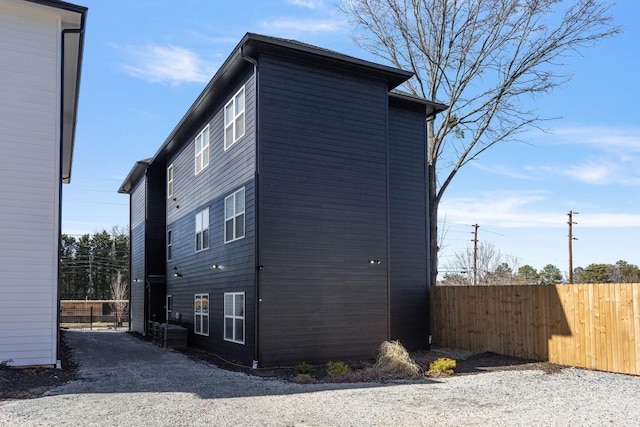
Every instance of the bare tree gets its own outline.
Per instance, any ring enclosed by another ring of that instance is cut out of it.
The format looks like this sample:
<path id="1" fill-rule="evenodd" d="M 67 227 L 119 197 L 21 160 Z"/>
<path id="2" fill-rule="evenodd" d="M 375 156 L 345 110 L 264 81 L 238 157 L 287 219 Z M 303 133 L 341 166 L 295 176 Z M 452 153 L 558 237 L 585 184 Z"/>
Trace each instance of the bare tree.
<path id="1" fill-rule="evenodd" d="M 129 288 L 127 278 L 119 271 L 117 271 L 116 276 L 111 280 L 110 287 L 111 299 L 114 300 L 113 307 L 116 313 L 117 326 L 122 326 L 122 320 L 126 311 L 128 310 Z"/>
<path id="2" fill-rule="evenodd" d="M 510 285 L 516 283 L 513 272 L 518 270 L 519 262 L 516 256 L 502 254 L 491 242 L 480 242 L 478 245 L 476 271 L 474 271 L 474 252 L 472 248 L 468 247 L 463 251 L 455 253 L 452 261 L 445 266 L 444 268 L 451 273 L 445 276 L 444 284 L 457 285 Z"/>
<path id="3" fill-rule="evenodd" d="M 435 119 L 427 122 L 427 153 L 428 161 L 430 224 L 430 284 L 434 284 L 437 276 L 438 231 L 437 227 L 438 207 L 444 193 L 459 169 L 499 142 L 516 139 L 518 133 L 532 126 L 537 127 L 543 119 L 536 111 L 523 107 L 524 99 L 547 93 L 569 80 L 571 76 L 561 67 L 564 58 L 602 39 L 620 33 L 622 28 L 613 25 L 608 6 L 596 0 L 578 0 L 565 2 L 557 0 L 343 0 L 342 7 L 359 30 L 355 39 L 360 46 L 399 67 L 413 71 L 416 76 L 405 85 L 414 94 L 431 101 L 446 103 L 451 107 Z"/>

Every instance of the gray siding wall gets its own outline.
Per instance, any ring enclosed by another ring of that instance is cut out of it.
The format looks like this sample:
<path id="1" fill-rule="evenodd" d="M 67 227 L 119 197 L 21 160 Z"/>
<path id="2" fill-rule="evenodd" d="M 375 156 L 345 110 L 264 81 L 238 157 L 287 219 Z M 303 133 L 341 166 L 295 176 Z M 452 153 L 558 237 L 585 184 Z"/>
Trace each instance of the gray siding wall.
<path id="1" fill-rule="evenodd" d="M 259 222 L 259 263 L 265 267 L 259 274 L 260 309 L 260 360 L 263 365 L 363 358 L 374 358 L 380 343 L 387 338 L 387 197 L 386 164 L 387 83 L 289 63 L 282 59 L 263 56 L 260 61 Z M 379 265 L 368 264 L 369 259 L 381 260 Z"/>
<path id="2" fill-rule="evenodd" d="M 130 295 L 131 330 L 143 334 L 145 330 L 144 326 L 145 318 L 145 214 L 146 192 L 146 178 L 142 178 L 131 193 L 130 199 L 131 247 L 131 268 L 130 278 L 131 282 Z"/>
<path id="3" fill-rule="evenodd" d="M 166 168 L 156 165 L 152 165 L 147 169 L 146 222 L 146 270 L 147 275 L 164 275 L 166 268 L 165 262 L 166 240 L 165 232 L 166 228 Z"/>
<path id="4" fill-rule="evenodd" d="M 389 113 L 390 241 L 391 327 L 391 338 L 398 340 L 409 349 L 424 349 L 428 346 L 427 299 L 427 285 L 426 268 L 427 264 L 426 219 L 426 170 L 425 157 L 426 143 L 424 107 L 420 109 L 391 101 Z"/>
<path id="5" fill-rule="evenodd" d="M 241 82 L 229 88 L 228 96 L 211 114 L 209 121 L 196 130 L 180 151 L 167 160 L 167 165 L 174 164 L 174 198 L 166 200 L 167 229 L 172 229 L 173 241 L 173 257 L 167 264 L 167 293 L 173 297 L 173 312 L 181 314 L 181 322 L 190 330 L 190 342 L 227 358 L 247 364 L 251 363 L 254 356 L 254 326 L 255 248 L 254 244 L 255 228 L 254 178 L 255 170 L 255 96 L 253 73 L 242 76 Z M 223 292 L 245 292 L 245 345 L 223 341 Z M 224 151 L 223 106 L 244 84 L 245 88 L 245 135 L 228 149 Z M 224 244 L 224 198 L 244 186 L 245 188 L 245 238 L 230 243 Z M 193 334 L 194 310 L 194 294 L 208 293 L 210 309 L 209 318 L 209 337 Z M 210 127 L 210 150 L 209 165 L 195 176 L 195 137 L 208 123 Z M 209 228 L 210 232 L 209 249 L 195 253 L 195 214 L 209 207 Z M 211 270 L 211 264 L 218 264 L 223 267 L 218 270 Z M 174 277 L 174 272 L 179 272 L 183 277 Z"/>

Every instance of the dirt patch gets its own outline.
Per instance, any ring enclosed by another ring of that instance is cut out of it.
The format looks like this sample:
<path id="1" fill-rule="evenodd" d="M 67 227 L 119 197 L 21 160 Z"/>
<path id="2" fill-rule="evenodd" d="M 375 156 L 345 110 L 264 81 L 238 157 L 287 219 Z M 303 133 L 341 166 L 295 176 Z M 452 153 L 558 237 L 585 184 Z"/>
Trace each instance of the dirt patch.
<path id="1" fill-rule="evenodd" d="M 62 369 L 50 368 L 12 368 L 4 366 L 0 366 L 0 401 L 12 399 L 29 399 L 39 397 L 51 389 L 61 385 L 75 378 L 77 373 L 77 366 L 72 357 L 71 350 L 65 340 L 64 331 L 62 331 L 61 338 L 61 356 Z"/>

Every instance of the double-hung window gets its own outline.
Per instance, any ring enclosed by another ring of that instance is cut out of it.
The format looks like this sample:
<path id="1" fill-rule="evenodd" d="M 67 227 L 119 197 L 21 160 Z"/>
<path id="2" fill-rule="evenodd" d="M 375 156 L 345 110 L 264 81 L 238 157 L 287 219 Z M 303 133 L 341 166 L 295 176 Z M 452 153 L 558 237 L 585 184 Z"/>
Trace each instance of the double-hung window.
<path id="1" fill-rule="evenodd" d="M 174 168 L 172 163 L 167 169 L 167 198 L 171 198 L 173 196 L 174 188 L 174 173 L 173 175 Z"/>
<path id="2" fill-rule="evenodd" d="M 225 243 L 231 242 L 245 237 L 245 189 L 244 187 L 225 198 L 225 234 L 224 232 Z"/>
<path id="3" fill-rule="evenodd" d="M 224 293 L 224 340 L 244 344 L 245 328 L 244 319 L 245 321 L 245 296 L 244 292 L 238 292 L 234 293 Z"/>
<path id="4" fill-rule="evenodd" d="M 195 313 L 194 320 L 194 333 L 201 335 L 209 335 L 209 294 L 195 294 L 194 309 Z"/>
<path id="5" fill-rule="evenodd" d="M 196 214 L 195 219 L 195 248 L 196 252 L 209 248 L 209 207 Z"/>
<path id="6" fill-rule="evenodd" d="M 170 261 L 172 258 L 172 231 L 173 230 L 169 229 L 167 231 L 167 261 Z"/>
<path id="7" fill-rule="evenodd" d="M 201 172 L 204 168 L 208 166 L 209 162 L 209 127 L 208 125 L 195 137 L 195 173 L 196 175 Z"/>
<path id="8" fill-rule="evenodd" d="M 245 134 L 245 89 L 243 86 L 224 107 L 224 149 L 226 150 L 230 147 L 240 138 Z"/>

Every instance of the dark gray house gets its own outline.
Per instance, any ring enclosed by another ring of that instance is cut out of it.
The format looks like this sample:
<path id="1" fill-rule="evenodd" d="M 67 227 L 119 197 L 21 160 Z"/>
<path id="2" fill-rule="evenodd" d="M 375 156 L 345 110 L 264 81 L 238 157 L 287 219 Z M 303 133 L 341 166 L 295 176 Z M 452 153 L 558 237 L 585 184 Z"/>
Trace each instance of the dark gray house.
<path id="1" fill-rule="evenodd" d="M 369 358 L 374 357 L 381 341 L 398 338 L 409 349 L 428 347 L 426 156 L 426 121 L 447 107 L 392 91 L 413 74 L 290 40 L 247 33 L 153 157 L 136 164 L 118 191 L 131 195 L 131 330 L 145 334 L 150 320 L 175 322 L 189 328 L 189 343 L 246 365 L 256 361 L 261 366 Z"/>

